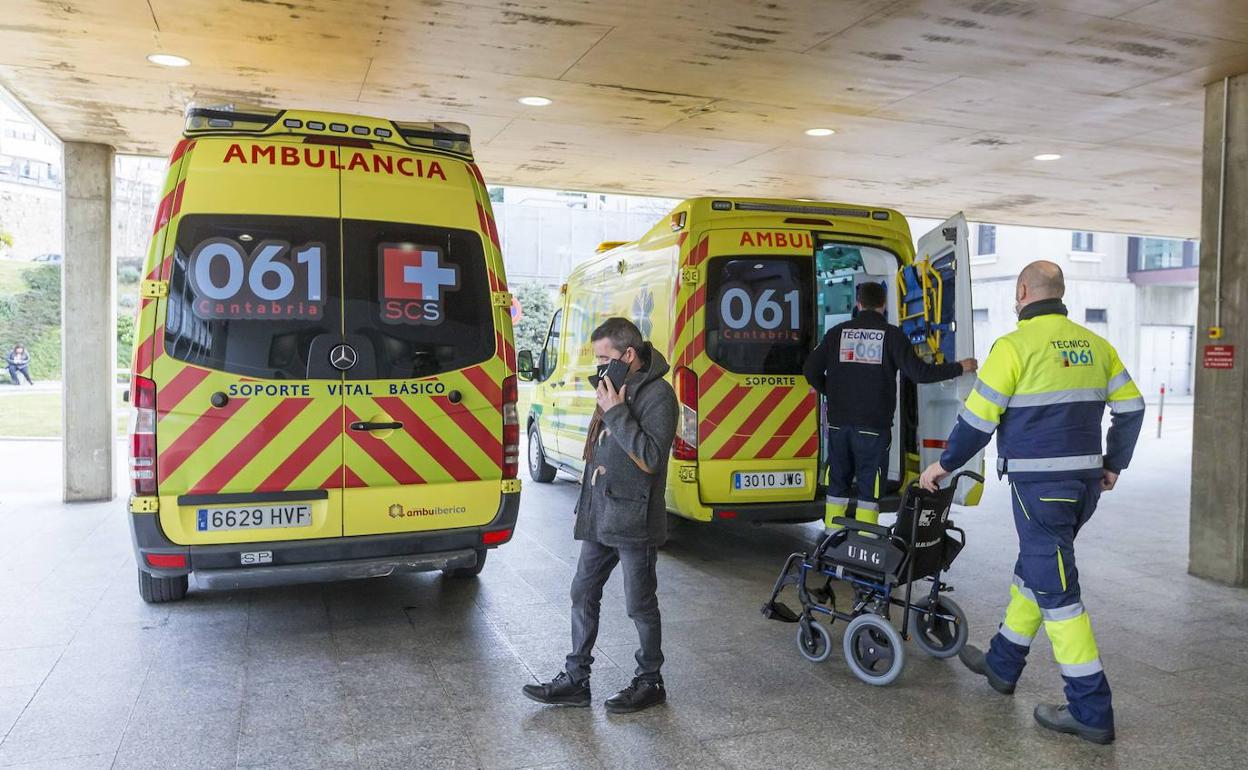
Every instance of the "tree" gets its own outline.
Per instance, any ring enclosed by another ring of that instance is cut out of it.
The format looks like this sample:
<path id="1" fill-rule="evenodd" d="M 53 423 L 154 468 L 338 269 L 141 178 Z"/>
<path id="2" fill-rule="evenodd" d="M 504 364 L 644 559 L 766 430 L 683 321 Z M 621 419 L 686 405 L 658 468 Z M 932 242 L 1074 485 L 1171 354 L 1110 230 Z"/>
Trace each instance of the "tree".
<path id="1" fill-rule="evenodd" d="M 549 288 L 535 282 L 518 286 L 514 293 L 521 306 L 522 317 L 514 326 L 516 350 L 531 350 L 534 354 L 535 358 L 544 344 L 551 320 L 556 309 L 556 305 Z"/>

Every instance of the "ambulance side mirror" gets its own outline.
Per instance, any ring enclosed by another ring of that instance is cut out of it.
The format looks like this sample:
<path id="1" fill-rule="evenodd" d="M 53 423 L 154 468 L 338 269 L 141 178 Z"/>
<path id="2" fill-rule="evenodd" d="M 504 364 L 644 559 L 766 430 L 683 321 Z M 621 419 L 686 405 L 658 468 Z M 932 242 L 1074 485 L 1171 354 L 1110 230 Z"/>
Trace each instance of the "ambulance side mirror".
<path id="1" fill-rule="evenodd" d="M 524 381 L 532 381 L 536 379 L 539 374 L 535 365 L 532 352 L 528 350 L 522 350 L 517 353 L 517 374 L 519 378 Z"/>

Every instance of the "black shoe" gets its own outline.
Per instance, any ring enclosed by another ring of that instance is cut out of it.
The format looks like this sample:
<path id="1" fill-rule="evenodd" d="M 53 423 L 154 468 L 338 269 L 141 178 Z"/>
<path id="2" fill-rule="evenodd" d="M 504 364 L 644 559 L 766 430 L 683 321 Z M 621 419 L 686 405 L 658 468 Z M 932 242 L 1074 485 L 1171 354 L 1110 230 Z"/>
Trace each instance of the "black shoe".
<path id="1" fill-rule="evenodd" d="M 662 703 L 666 702 L 666 691 L 662 681 L 655 682 L 634 678 L 630 684 L 605 702 L 605 707 L 608 712 L 618 714 L 637 712 Z"/>
<path id="2" fill-rule="evenodd" d="M 565 672 L 561 672 L 549 682 L 536 684 L 528 684 L 523 686 L 522 691 L 524 695 L 534 701 L 548 705 L 555 705 L 577 707 L 588 707 L 591 703 L 591 692 L 588 680 L 580 683 L 576 682 Z"/>
<path id="3" fill-rule="evenodd" d="M 1034 718 L 1042 727 L 1062 733 L 1072 734 L 1092 743 L 1103 745 L 1112 743 L 1115 739 L 1115 733 L 1113 728 L 1095 728 L 1079 722 L 1069 711 L 1067 705 L 1039 704 L 1034 711 Z"/>
<path id="4" fill-rule="evenodd" d="M 1015 691 L 1016 683 L 1005 680 L 998 676 L 987 663 L 985 653 L 977 647 L 970 645 L 965 645 L 959 653 L 959 658 L 969 670 L 986 678 L 993 689 L 1000 693 L 1011 696 Z"/>

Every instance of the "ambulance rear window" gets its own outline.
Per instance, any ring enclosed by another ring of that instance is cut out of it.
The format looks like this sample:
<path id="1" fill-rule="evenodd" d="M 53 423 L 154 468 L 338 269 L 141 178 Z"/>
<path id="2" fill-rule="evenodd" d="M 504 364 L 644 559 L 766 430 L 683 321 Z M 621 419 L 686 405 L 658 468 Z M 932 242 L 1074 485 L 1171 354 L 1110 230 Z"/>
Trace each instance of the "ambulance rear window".
<path id="1" fill-rule="evenodd" d="M 481 235 L 475 231 L 420 225 L 343 219 L 345 323 L 348 338 L 364 350 L 360 364 L 346 372 L 348 379 L 399 379 L 427 377 L 471 366 L 488 360 L 496 349 L 489 276 Z"/>
<path id="2" fill-rule="evenodd" d="M 808 257 L 719 257 L 709 261 L 706 312 L 706 350 L 711 359 L 730 371 L 746 374 L 799 374 L 807 352 L 813 347 L 813 325 L 811 299 L 813 289 L 812 260 Z"/>
<path id="3" fill-rule="evenodd" d="M 242 215 L 187 215 L 180 220 L 173 257 L 165 320 L 165 351 L 173 358 L 220 371 L 264 379 L 338 379 L 338 373 L 309 356 L 315 344 L 339 336 L 340 314 L 338 219 L 330 218 Z"/>

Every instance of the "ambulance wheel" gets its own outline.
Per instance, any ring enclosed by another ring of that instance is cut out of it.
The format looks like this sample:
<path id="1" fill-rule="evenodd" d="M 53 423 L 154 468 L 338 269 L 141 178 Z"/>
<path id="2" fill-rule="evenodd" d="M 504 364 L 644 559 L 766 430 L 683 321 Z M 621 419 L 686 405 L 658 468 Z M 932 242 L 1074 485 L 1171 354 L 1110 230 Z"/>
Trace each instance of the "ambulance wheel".
<path id="1" fill-rule="evenodd" d="M 967 642 L 969 633 L 967 618 L 963 610 L 948 597 L 940 596 L 937 600 L 937 611 L 954 616 L 955 621 L 951 622 L 934 616 L 912 611 L 910 618 L 910 633 L 918 647 L 930 656 L 941 659 L 951 658 L 957 655 Z M 918 608 L 928 608 L 931 597 L 925 597 L 913 605 Z"/>
<path id="2" fill-rule="evenodd" d="M 843 645 L 846 662 L 855 676 L 865 683 L 877 686 L 889 685 L 899 677 L 904 665 L 904 650 L 900 634 L 887 619 L 874 614 L 865 614 L 857 617 L 848 624 L 843 637 Z"/>
<path id="3" fill-rule="evenodd" d="M 470 578 L 478 576 L 484 568 L 489 549 L 479 548 L 481 549 L 475 549 L 477 558 L 475 566 L 469 567 L 461 567 L 444 570 L 444 574 L 453 578 Z"/>
<path id="4" fill-rule="evenodd" d="M 169 578 L 154 576 L 139 568 L 138 573 L 138 583 L 140 596 L 145 602 L 154 604 L 177 601 L 184 599 L 188 589 L 189 575 L 183 575 Z"/>
<path id="5" fill-rule="evenodd" d="M 808 622 L 799 622 L 796 640 L 799 651 L 807 660 L 817 663 L 827 660 L 831 653 L 832 643 L 830 633 L 826 627 L 812 620 Z"/>
<path id="6" fill-rule="evenodd" d="M 546 460 L 540 437 L 540 432 L 535 424 L 530 427 L 528 438 L 528 460 L 530 477 L 536 482 L 543 483 L 550 483 L 556 478 L 556 468 L 548 464 Z"/>

